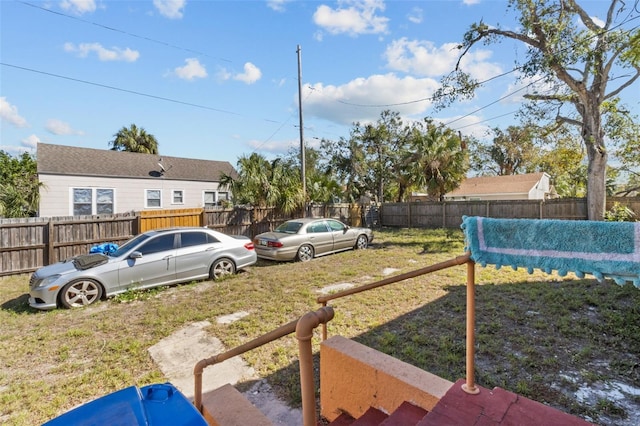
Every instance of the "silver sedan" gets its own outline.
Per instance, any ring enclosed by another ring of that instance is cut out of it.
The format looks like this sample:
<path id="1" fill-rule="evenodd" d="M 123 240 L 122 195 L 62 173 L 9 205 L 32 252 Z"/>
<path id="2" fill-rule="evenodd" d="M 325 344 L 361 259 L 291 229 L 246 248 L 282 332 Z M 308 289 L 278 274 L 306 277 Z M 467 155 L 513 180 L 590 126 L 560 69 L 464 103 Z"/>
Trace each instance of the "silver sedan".
<path id="1" fill-rule="evenodd" d="M 238 270 L 256 263 L 257 257 L 252 240 L 243 236 L 230 236 L 205 228 L 189 228 L 185 227 L 150 231 L 140 234 L 126 242 L 115 251 L 107 254 L 96 253 L 79 256 L 38 269 L 31 277 L 29 305 L 34 308 L 45 310 L 61 307 L 70 308 L 88 305 L 100 299 L 133 289 L 143 289 L 209 278 L 216 279 L 233 274 Z"/>
<path id="2" fill-rule="evenodd" d="M 259 258 L 281 261 L 298 260 L 303 262 L 308 261 L 315 257 L 352 249 L 365 249 L 373 239 L 372 229 L 349 226 L 336 219 L 322 218 L 303 218 L 288 221 L 280 225 L 272 232 L 268 232 L 257 235 L 254 239 L 255 248 Z"/>

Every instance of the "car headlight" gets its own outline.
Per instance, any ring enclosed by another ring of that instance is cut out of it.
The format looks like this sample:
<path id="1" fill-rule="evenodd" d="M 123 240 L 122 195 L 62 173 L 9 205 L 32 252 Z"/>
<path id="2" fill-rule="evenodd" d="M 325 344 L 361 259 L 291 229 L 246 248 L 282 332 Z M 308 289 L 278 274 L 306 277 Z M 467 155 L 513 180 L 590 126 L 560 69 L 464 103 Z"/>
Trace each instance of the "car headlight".
<path id="1" fill-rule="evenodd" d="M 45 287 L 59 279 L 62 276 L 59 274 L 55 274 L 57 275 L 53 275 L 43 278 L 41 282 L 36 286 L 37 288 L 41 287 Z"/>

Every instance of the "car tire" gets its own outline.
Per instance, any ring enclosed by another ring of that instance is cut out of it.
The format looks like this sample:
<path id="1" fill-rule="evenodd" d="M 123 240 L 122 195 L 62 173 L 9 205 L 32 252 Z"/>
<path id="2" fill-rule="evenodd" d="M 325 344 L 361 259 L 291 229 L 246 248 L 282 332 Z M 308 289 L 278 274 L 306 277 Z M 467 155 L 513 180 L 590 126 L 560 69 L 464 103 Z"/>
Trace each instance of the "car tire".
<path id="1" fill-rule="evenodd" d="M 368 239 L 366 235 L 363 234 L 358 236 L 354 247 L 356 250 L 365 249 L 367 248 L 368 244 Z"/>
<path id="2" fill-rule="evenodd" d="M 59 301 L 61 306 L 68 309 L 85 306 L 89 305 L 102 298 L 103 291 L 101 285 L 96 281 L 92 279 L 78 279 L 80 280 L 73 281 L 64 286 L 59 295 Z"/>
<path id="3" fill-rule="evenodd" d="M 235 265 L 233 261 L 227 258 L 222 258 L 215 261 L 211 267 L 210 272 L 210 279 L 217 280 L 230 275 L 234 275 L 236 271 Z"/>
<path id="4" fill-rule="evenodd" d="M 314 250 L 312 246 L 307 244 L 305 244 L 300 247 L 297 252 L 297 259 L 302 262 L 306 262 L 311 260 L 314 256 Z"/>

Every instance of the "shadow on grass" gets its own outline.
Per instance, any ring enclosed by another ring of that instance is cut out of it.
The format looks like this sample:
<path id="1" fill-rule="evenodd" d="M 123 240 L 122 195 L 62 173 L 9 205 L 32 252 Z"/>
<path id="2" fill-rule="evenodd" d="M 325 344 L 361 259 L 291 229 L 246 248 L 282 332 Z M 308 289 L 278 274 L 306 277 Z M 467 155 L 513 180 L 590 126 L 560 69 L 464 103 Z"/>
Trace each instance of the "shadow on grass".
<path id="1" fill-rule="evenodd" d="M 571 414 L 606 424 L 628 425 L 637 424 L 640 413 L 640 290 L 631 285 L 619 286 L 611 282 L 599 283 L 595 280 L 561 281 L 476 285 L 476 380 L 479 385 L 490 389 L 497 386 Z M 450 286 L 445 296 L 352 338 L 356 341 L 451 381 L 465 377 L 465 340 L 466 286 Z M 297 363 L 273 374 L 268 380 L 293 404 L 300 404 L 299 373 Z M 335 321 L 340 321 L 341 312 L 337 308 Z M 343 311 L 350 303 L 345 300 L 341 303 Z M 314 368 L 318 372 L 317 355 Z M 617 394 L 603 390 L 618 390 Z"/>
<path id="2" fill-rule="evenodd" d="M 0 309 L 14 312 L 15 313 L 36 313 L 43 312 L 36 309 L 30 307 L 28 303 L 29 294 L 24 294 L 15 298 L 6 301 L 0 305 Z"/>

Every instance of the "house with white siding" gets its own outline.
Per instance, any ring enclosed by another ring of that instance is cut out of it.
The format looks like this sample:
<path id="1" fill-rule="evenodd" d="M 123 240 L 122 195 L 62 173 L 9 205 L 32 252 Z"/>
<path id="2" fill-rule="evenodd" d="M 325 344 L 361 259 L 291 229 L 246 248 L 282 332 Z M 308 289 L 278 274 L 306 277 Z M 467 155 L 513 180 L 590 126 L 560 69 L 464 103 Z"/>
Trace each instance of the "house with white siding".
<path id="1" fill-rule="evenodd" d="M 556 197 L 555 191 L 550 183 L 550 176 L 544 172 L 524 174 L 497 176 L 484 176 L 468 178 L 464 180 L 458 188 L 444 195 L 444 201 L 487 200 L 543 200 Z"/>
<path id="2" fill-rule="evenodd" d="M 145 154 L 38 143 L 36 156 L 39 181 L 43 184 L 40 193 L 39 216 L 44 217 L 110 214 L 158 209 L 214 208 L 231 199 L 229 192 L 221 188 L 219 183 L 222 172 L 236 178 L 238 174 L 229 162 L 171 157 L 155 154 Z"/>

